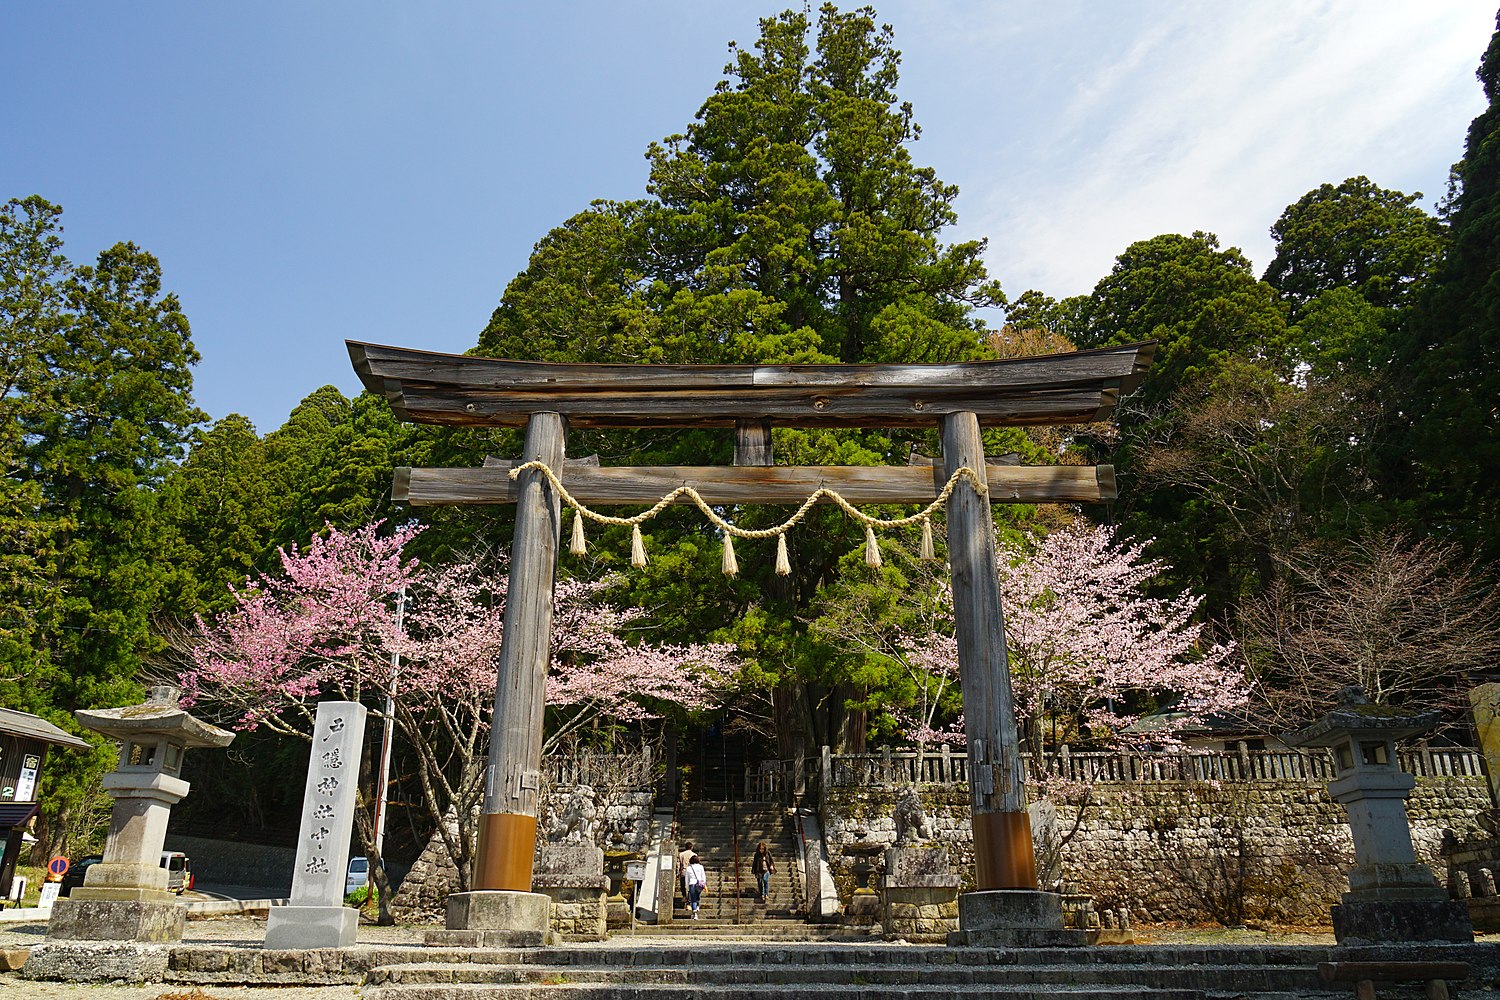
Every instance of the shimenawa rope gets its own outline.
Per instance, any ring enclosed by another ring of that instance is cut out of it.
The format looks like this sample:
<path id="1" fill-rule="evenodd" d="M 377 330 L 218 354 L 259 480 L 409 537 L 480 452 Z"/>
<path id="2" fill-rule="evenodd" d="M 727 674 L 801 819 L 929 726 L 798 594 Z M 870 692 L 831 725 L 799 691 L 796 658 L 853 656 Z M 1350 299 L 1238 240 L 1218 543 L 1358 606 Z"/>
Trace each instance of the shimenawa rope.
<path id="1" fill-rule="evenodd" d="M 881 519 L 864 514 L 833 489 L 822 487 L 809 496 L 790 517 L 778 525 L 762 529 L 741 528 L 722 518 L 692 486 L 684 485 L 672 490 L 646 511 L 627 517 L 614 517 L 594 511 L 571 495 L 555 472 L 543 461 L 531 461 L 510 469 L 509 476 L 514 480 L 527 471 L 535 471 L 546 478 L 563 503 L 576 510 L 569 551 L 578 556 L 586 552 L 583 523 L 585 518 L 601 524 L 632 527 L 632 566 L 646 566 L 647 558 L 639 526 L 659 514 L 680 497 L 688 497 L 711 522 L 724 533 L 723 573 L 737 576 L 738 566 L 732 538 L 757 539 L 777 538 L 776 574 L 790 574 L 785 537 L 789 530 L 803 520 L 814 505 L 825 497 L 866 528 L 865 558 L 868 566 L 877 567 L 882 563 L 874 530 L 902 527 L 918 523 L 922 524 L 921 559 L 934 558 L 930 517 L 948 501 L 959 481 L 967 479 L 978 495 L 988 495 L 988 489 L 971 467 L 963 466 L 954 472 L 932 503 L 917 513 L 903 518 Z"/>

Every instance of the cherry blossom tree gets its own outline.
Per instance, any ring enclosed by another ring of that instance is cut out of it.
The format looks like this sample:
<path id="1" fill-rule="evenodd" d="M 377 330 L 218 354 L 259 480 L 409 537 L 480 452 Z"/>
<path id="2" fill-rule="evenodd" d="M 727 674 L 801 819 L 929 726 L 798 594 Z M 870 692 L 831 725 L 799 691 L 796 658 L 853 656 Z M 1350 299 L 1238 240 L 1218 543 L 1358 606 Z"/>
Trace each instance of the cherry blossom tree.
<path id="1" fill-rule="evenodd" d="M 1118 541 L 1113 528 L 1074 525 L 1040 538 L 998 547 L 1002 605 L 1017 721 L 1035 779 L 1047 776 L 1045 751 L 1062 737 L 1103 745 L 1119 745 L 1134 739 L 1129 731 L 1144 704 L 1169 704 L 1175 709 L 1169 728 L 1152 730 L 1151 740 L 1170 739 L 1172 732 L 1244 703 L 1248 693 L 1234 646 L 1214 642 L 1194 617 L 1199 601 L 1189 593 L 1168 597 L 1150 597 L 1145 588 L 1162 570 L 1162 562 L 1144 557 L 1149 542 Z M 951 588 L 946 581 L 934 578 L 937 595 L 932 628 L 900 632 L 892 646 L 903 662 L 948 686 L 958 683 L 957 648 L 953 630 Z M 950 734 L 936 727 L 932 703 L 925 703 L 908 733 L 919 742 L 953 741 Z"/>
<path id="2" fill-rule="evenodd" d="M 235 605 L 211 621 L 199 617 L 189 635 L 176 643 L 188 662 L 178 677 L 187 704 L 202 700 L 234 716 L 234 728 L 252 730 L 262 727 L 310 741 L 317 701 L 333 698 L 358 702 L 390 688 L 390 652 L 400 632 L 393 595 L 413 583 L 419 573 L 415 561 L 403 555 L 404 546 L 421 530 L 411 525 L 382 536 L 380 522 L 349 532 L 332 529 L 303 547 L 280 550 L 281 573 L 259 575 L 235 592 Z"/>
<path id="3" fill-rule="evenodd" d="M 318 699 L 363 700 L 378 718 L 388 716 L 412 757 L 425 811 L 458 869 L 461 889 L 466 887 L 472 852 L 470 824 L 444 822 L 445 816 L 469 816 L 478 805 L 487 750 L 497 659 L 503 635 L 506 581 L 503 558 L 483 554 L 439 566 L 421 567 L 402 553 L 419 529 L 407 527 L 383 536 L 378 523 L 349 533 L 332 528 L 305 548 L 282 551 L 280 574 L 260 576 L 236 595 L 235 605 L 211 621 L 202 619 L 179 645 L 187 663 L 179 678 L 187 699 L 218 707 L 241 729 L 262 728 L 309 740 Z M 559 581 L 554 593 L 553 660 L 545 691 L 561 720 L 547 746 L 601 715 L 628 722 L 653 718 L 673 703 L 688 711 L 708 706 L 737 670 L 730 646 L 651 646 L 634 633 L 641 611 L 613 607 L 603 599 L 613 581 Z M 383 877 L 374 836 L 374 795 L 364 795 L 356 820 L 377 880 Z M 398 615 L 394 595 L 403 589 L 408 596 L 404 615 Z"/>
<path id="4" fill-rule="evenodd" d="M 1025 749 L 1031 753 L 1034 769 L 1043 763 L 1048 730 L 1107 745 L 1138 740 L 1128 731 L 1145 703 L 1174 708 L 1169 726 L 1152 730 L 1147 738 L 1158 742 L 1215 714 L 1243 705 L 1249 694 L 1235 646 L 1214 641 L 1206 626 L 1194 620 L 1200 599 L 1187 592 L 1165 597 L 1150 596 L 1146 590 L 1165 565 L 1145 556 L 1150 541 L 1119 540 L 1113 527 L 1077 524 L 1025 545 L 1003 545 L 1000 551 L 1001 587 L 1014 697 Z"/>

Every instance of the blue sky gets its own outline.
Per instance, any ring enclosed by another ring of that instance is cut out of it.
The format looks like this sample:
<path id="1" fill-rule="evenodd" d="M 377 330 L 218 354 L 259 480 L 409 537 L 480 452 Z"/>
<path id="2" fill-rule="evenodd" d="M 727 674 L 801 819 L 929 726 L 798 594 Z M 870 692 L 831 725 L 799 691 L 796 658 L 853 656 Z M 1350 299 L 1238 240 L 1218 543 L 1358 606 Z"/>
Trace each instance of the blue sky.
<path id="1" fill-rule="evenodd" d="M 539 237 L 595 198 L 634 198 L 644 191 L 646 144 L 683 128 L 721 75 L 728 40 L 754 41 L 757 19 L 783 6 L 709 0 L 553 3 L 262 0 L 254 4 L 52 1 L 0 7 L 0 199 L 38 193 L 63 206 L 68 255 L 82 263 L 116 240 L 133 240 L 162 259 L 166 286 L 180 295 L 200 352 L 196 399 L 214 417 L 243 412 L 265 433 L 279 425 L 298 400 L 325 383 L 357 391 L 342 342 L 349 338 L 453 352 L 467 350 Z M 904 53 L 901 90 L 924 129 L 914 158 L 961 188 L 954 239 L 989 236 L 988 265 L 1011 295 L 1033 286 L 1056 296 L 1087 292 L 1129 243 L 1165 232 L 1214 231 L 1263 269 L 1273 254 L 1267 230 L 1285 206 L 1316 185 L 1363 173 L 1381 185 L 1438 198 L 1483 97 L 1472 73 L 1495 25 L 1494 8 L 1469 0 L 1264 0 L 1260 3 L 890 0 L 876 5 Z"/>

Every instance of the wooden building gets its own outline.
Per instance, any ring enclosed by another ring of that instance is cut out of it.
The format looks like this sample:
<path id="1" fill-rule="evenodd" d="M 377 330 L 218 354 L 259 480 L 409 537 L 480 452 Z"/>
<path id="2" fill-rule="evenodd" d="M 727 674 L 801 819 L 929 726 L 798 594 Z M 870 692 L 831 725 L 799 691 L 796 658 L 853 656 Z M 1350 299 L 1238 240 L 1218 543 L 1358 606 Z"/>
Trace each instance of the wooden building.
<path id="1" fill-rule="evenodd" d="M 87 750 L 91 745 L 36 715 L 16 710 L 0 708 L 0 898 L 8 898 L 16 865 L 22 848 L 22 835 L 38 809 L 41 777 L 49 748 L 55 746 Z"/>

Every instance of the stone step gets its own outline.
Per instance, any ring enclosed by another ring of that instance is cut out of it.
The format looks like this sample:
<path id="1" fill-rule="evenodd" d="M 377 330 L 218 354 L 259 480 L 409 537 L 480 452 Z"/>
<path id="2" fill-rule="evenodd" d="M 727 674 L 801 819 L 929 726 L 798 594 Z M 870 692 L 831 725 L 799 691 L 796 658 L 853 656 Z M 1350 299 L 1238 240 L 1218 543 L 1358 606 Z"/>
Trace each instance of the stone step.
<path id="1" fill-rule="evenodd" d="M 1260 992 L 1321 991 L 1313 968 L 1277 966 L 1048 966 L 1014 965 L 991 966 L 862 964 L 691 966 L 561 966 L 440 964 L 425 963 L 384 967 L 371 971 L 366 987 L 534 984 L 621 985 L 654 986 L 687 985 L 790 987 L 880 987 L 961 989 L 966 994 L 976 989 L 1049 987 L 1057 990 L 1080 987 L 1148 991 L 1152 997 L 1163 991 L 1192 991 L 1225 988 Z"/>
<path id="2" fill-rule="evenodd" d="M 691 934 L 723 928 L 732 928 L 759 937 L 775 934 L 788 934 L 794 936 L 806 932 L 811 935 L 809 940 L 827 936 L 825 932 L 816 928 L 845 928 L 845 924 L 811 924 L 798 918 L 773 918 L 768 921 L 742 921 L 737 924 L 729 919 L 700 918 L 695 920 L 689 916 L 673 916 L 671 924 L 647 924 L 642 926 L 651 931 L 658 931 L 662 933 Z"/>
<path id="3" fill-rule="evenodd" d="M 793 929 L 774 929 L 768 930 L 751 925 L 728 925 L 715 928 L 700 929 L 673 924 L 638 931 L 637 938 L 663 943 L 692 942 L 709 942 L 721 944 L 739 944 L 754 942 L 776 947 L 837 943 L 867 943 L 880 940 L 879 935 L 872 935 L 857 927 L 824 930 L 809 926 Z"/>
<path id="4" fill-rule="evenodd" d="M 1481 962 L 1481 953 L 1493 954 L 1495 945 L 1441 945 L 1377 946 L 1360 949 L 1310 945 L 1203 946 L 1197 945 L 1141 945 L 1088 948 L 1050 948 L 1016 949 L 959 947 L 933 948 L 892 943 L 855 947 L 839 946 L 774 949 L 726 948 L 698 951 L 686 947 L 640 950 L 589 945 L 568 945 L 543 948 L 441 949 L 412 946 L 384 950 L 387 954 L 404 956 L 390 964 L 408 964 L 417 960 L 405 956 L 431 956 L 434 961 L 463 963 L 596 966 L 635 965 L 667 966 L 756 965 L 887 965 L 1011 967 L 1054 966 L 1069 967 L 1167 965 L 1236 967 L 1241 966 L 1301 966 L 1312 970 L 1319 961 L 1399 959 Z M 179 950 L 203 950 L 190 945 Z"/>
<path id="5" fill-rule="evenodd" d="M 650 985 L 578 984 L 560 981 L 543 986 L 547 995 L 580 1000 L 765 1000 L 767 993 L 765 986 L 728 986 L 693 984 Z M 406 987 L 395 985 L 365 989 L 361 995 L 366 1000 L 498 1000 L 502 998 L 534 996 L 540 987 L 533 984 L 466 984 L 460 985 Z M 962 996 L 997 996 L 1023 1000 L 1140 1000 L 1140 991 L 1132 987 L 1104 988 L 1072 988 L 988 987 L 966 987 Z M 888 998 L 952 998 L 954 994 L 951 986 L 874 986 L 857 984 L 844 986 L 796 986 L 796 995 L 841 1000 L 884 1000 Z M 1208 1000 L 1210 993 L 1199 990 L 1163 990 L 1151 992 L 1151 1000 Z M 1237 992 L 1230 994 L 1237 1000 L 1263 1000 L 1259 997 Z"/>

